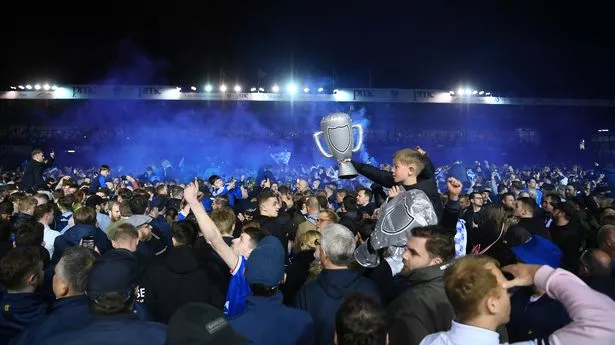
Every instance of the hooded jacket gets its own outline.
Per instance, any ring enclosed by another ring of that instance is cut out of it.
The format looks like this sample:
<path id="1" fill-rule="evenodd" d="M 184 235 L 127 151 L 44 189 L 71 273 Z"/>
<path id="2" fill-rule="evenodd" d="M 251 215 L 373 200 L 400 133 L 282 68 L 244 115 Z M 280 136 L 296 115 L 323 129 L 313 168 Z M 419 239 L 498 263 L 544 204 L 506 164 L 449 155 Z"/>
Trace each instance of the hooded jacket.
<path id="1" fill-rule="evenodd" d="M 393 323 L 389 332 L 390 345 L 418 345 L 425 336 L 436 332 L 449 330 L 453 319 L 453 309 L 445 293 L 443 277 L 444 269 L 441 264 L 414 270 L 409 275 L 409 288 L 394 300 L 389 306 L 387 312 Z"/>
<path id="2" fill-rule="evenodd" d="M 57 237 L 56 238 L 54 244 L 54 251 L 52 259 L 52 263 L 58 263 L 64 252 L 69 247 L 78 246 L 83 238 L 89 236 L 94 236 L 94 241 L 95 247 L 99 250 L 100 254 L 103 254 L 112 248 L 111 243 L 104 232 L 95 226 L 94 225 L 76 224 L 70 228 L 63 234 Z"/>
<path id="3" fill-rule="evenodd" d="M 335 328 L 335 315 L 341 304 L 343 297 L 351 292 L 361 292 L 375 297 L 380 301 L 380 293 L 374 284 L 368 279 L 363 277 L 356 271 L 349 269 L 342 269 L 338 270 L 323 270 L 317 279 L 304 285 L 295 298 L 294 307 L 307 311 L 312 317 L 314 321 L 317 344 L 324 345 L 329 345 L 333 343 Z"/>
<path id="4" fill-rule="evenodd" d="M 172 249 L 162 264 L 150 267 L 143 280 L 141 288 L 144 288 L 145 303 L 154 320 L 163 323 L 167 323 L 176 310 L 188 303 L 195 302 L 202 302 L 210 304 L 222 310 L 225 300 L 225 292 L 210 279 L 211 274 L 204 264 L 199 263 L 191 247 L 182 245 Z"/>
<path id="5" fill-rule="evenodd" d="M 2 298 L 0 302 L 0 345 L 8 344 L 9 340 L 20 333 L 31 324 L 44 317 L 51 302 L 50 298 L 45 295 L 33 293 L 7 293 Z"/>
<path id="6" fill-rule="evenodd" d="M 72 329 L 83 327 L 89 323 L 91 318 L 88 299 L 85 295 L 75 296 L 62 298 L 55 300 L 47 315 L 28 327 L 18 338 L 17 345 L 33 345 L 40 344 L 45 339 L 58 333 Z"/>

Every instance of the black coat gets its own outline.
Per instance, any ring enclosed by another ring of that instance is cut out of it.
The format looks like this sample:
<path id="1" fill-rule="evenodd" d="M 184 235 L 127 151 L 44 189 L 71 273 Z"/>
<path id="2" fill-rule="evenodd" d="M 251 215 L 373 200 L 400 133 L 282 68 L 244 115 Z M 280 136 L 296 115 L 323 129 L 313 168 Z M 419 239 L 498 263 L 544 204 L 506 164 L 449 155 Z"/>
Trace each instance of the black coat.
<path id="1" fill-rule="evenodd" d="M 278 216 L 274 218 L 261 215 L 260 214 L 255 216 L 254 219 L 259 222 L 261 229 L 267 231 L 271 235 L 277 238 L 282 244 L 284 249 L 285 255 L 285 263 L 288 263 L 288 244 L 290 239 L 294 238 L 294 228 L 292 220 L 290 216 L 284 212 L 280 212 Z"/>
<path id="2" fill-rule="evenodd" d="M 38 188 L 46 186 L 43 179 L 43 172 L 53 164 L 54 160 L 51 159 L 42 163 L 34 160 L 29 161 L 27 164 L 22 178 L 21 187 L 24 191 L 30 192 L 34 192 Z"/>
<path id="3" fill-rule="evenodd" d="M 389 333 L 390 345 L 418 345 L 424 337 L 430 334 L 450 329 L 453 318 L 453 309 L 445 293 L 443 277 L 444 271 L 439 264 L 425 268 L 413 270 L 409 275 L 410 287 L 389 305 L 387 312 L 392 323 Z"/>
<path id="4" fill-rule="evenodd" d="M 306 250 L 298 253 L 292 258 L 291 263 L 286 269 L 286 279 L 283 285 L 281 285 L 280 289 L 283 295 L 283 304 L 291 306 L 294 301 L 295 297 L 299 290 L 305 283 L 308 277 L 310 265 L 314 260 L 314 250 Z"/>
<path id="5" fill-rule="evenodd" d="M 188 303 L 195 302 L 201 302 L 210 304 L 222 310 L 225 300 L 225 291 L 221 291 L 210 279 L 210 273 L 206 268 L 204 264 L 197 261 L 193 248 L 186 246 L 173 247 L 163 264 L 150 267 L 143 280 L 141 288 L 144 288 L 145 303 L 154 320 L 158 322 L 167 323 L 176 310 Z"/>

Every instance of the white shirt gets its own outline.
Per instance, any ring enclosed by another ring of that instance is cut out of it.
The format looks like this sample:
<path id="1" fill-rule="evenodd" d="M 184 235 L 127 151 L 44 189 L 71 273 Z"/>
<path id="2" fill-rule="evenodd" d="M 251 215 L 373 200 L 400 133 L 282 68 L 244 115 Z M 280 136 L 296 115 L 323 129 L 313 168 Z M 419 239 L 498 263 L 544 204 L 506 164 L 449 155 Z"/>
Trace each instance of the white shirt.
<path id="1" fill-rule="evenodd" d="M 53 256 L 54 248 L 54 244 L 56 237 L 61 236 L 60 232 L 54 230 L 49 227 L 49 225 L 43 224 L 44 226 L 44 239 L 45 247 L 49 253 L 51 258 Z"/>
<path id="2" fill-rule="evenodd" d="M 420 345 L 500 345 L 499 334 L 496 332 L 482 328 L 463 324 L 452 321 L 452 326 L 450 330 L 445 332 L 440 332 L 429 335 L 421 341 Z M 518 342 L 513 344 L 522 345 L 537 345 L 537 341 L 531 340 L 533 341 Z"/>

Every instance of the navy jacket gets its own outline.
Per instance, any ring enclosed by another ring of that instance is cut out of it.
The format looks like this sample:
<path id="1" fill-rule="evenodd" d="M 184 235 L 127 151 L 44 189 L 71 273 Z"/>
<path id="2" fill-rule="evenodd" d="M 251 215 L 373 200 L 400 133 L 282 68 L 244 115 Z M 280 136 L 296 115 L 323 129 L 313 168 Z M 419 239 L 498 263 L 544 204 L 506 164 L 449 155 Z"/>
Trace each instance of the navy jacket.
<path id="1" fill-rule="evenodd" d="M 250 296 L 247 298 L 246 309 L 244 313 L 238 317 L 229 322 L 234 330 L 250 340 L 250 344 L 275 345 L 315 345 L 314 325 L 312 319 L 309 314 L 303 311 L 290 308 L 283 305 L 281 292 L 271 297 Z"/>
<path id="2" fill-rule="evenodd" d="M 509 340 L 511 343 L 525 341 L 540 338 L 547 338 L 555 331 L 567 325 L 571 321 L 563 305 L 558 301 L 551 298 L 545 294 L 536 301 L 530 303 L 530 298 L 531 294 L 525 289 L 521 289 L 511 296 L 511 309 L 510 320 L 507 326 Z"/>
<path id="3" fill-rule="evenodd" d="M 74 330 L 59 333 L 55 336 L 47 338 L 46 341 L 40 343 L 40 345 L 81 345 L 85 344 L 92 345 L 105 345 L 109 344 L 120 345 L 164 345 L 166 338 L 166 326 L 158 323 L 141 321 L 131 314 L 120 314 L 122 315 L 101 316 L 93 317 L 91 322 L 87 326 Z"/>
<path id="4" fill-rule="evenodd" d="M 328 345 L 333 343 L 335 327 L 335 315 L 341 304 L 343 297 L 351 292 L 359 292 L 374 296 L 380 300 L 380 294 L 376 286 L 368 279 L 361 276 L 359 272 L 349 269 L 343 270 L 323 270 L 316 280 L 310 282 L 303 286 L 297 295 L 294 302 L 295 307 L 307 311 L 311 316 L 314 321 L 317 343 L 321 345 Z"/>
<path id="5" fill-rule="evenodd" d="M 29 326 L 17 339 L 16 344 L 21 345 L 31 344 L 36 345 L 41 343 L 47 338 L 62 332 L 72 329 L 80 328 L 86 326 L 91 320 L 88 302 L 86 295 L 57 299 L 53 304 L 48 314 Z"/>
<path id="6" fill-rule="evenodd" d="M 33 293 L 10 293 L 3 296 L 0 307 L 0 345 L 8 344 L 9 340 L 20 333 L 31 324 L 44 317 L 51 302 L 49 297 L 45 295 Z"/>
<path id="7" fill-rule="evenodd" d="M 54 251 L 52 259 L 52 263 L 58 263 L 64 252 L 68 247 L 79 246 L 81 239 L 87 236 L 94 236 L 94 243 L 102 255 L 113 247 L 107 236 L 102 230 L 92 225 L 77 224 L 70 228 L 62 235 L 56 237 L 54 244 Z"/>

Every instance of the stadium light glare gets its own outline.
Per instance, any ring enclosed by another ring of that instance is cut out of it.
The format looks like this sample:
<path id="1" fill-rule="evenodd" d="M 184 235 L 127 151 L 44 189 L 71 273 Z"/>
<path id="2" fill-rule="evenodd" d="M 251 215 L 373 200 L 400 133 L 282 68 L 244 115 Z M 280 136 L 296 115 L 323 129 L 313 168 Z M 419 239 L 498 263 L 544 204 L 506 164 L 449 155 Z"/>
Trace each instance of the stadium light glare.
<path id="1" fill-rule="evenodd" d="M 265 89 L 261 87 L 259 87 L 258 90 L 258 92 L 265 92 Z"/>
<path id="2" fill-rule="evenodd" d="M 22 85 L 20 85 L 17 87 L 21 90 L 25 89 L 26 88 Z"/>
<path id="3" fill-rule="evenodd" d="M 318 92 L 321 93 L 325 90 L 323 89 L 325 88 L 321 87 L 319 89 L 318 87 Z"/>
<path id="4" fill-rule="evenodd" d="M 27 90 L 31 90 L 32 88 L 33 87 L 29 84 L 25 86 Z"/>
<path id="5" fill-rule="evenodd" d="M 213 86 L 211 84 L 207 84 L 204 88 L 205 91 L 207 92 L 211 92 L 213 90 Z"/>
<path id="6" fill-rule="evenodd" d="M 44 84 L 43 87 L 44 90 L 50 90 L 50 88 L 51 88 L 49 84 Z"/>
<path id="7" fill-rule="evenodd" d="M 51 90 L 55 91 L 56 89 L 57 91 L 57 86 L 56 85 L 52 85 L 51 88 Z"/>
<path id="8" fill-rule="evenodd" d="M 272 88 L 272 92 L 276 93 L 280 91 L 280 89 L 278 85 L 273 85 Z"/>
<path id="9" fill-rule="evenodd" d="M 297 85 L 291 82 L 292 83 L 289 83 L 287 87 L 287 91 L 291 94 L 293 94 L 297 93 L 298 87 L 297 89 Z"/>
<path id="10" fill-rule="evenodd" d="M 41 85 L 39 84 L 37 84 L 34 86 L 35 90 L 40 90 L 41 89 Z"/>
<path id="11" fill-rule="evenodd" d="M 303 89 L 304 93 L 309 93 L 310 89 L 307 87 L 306 87 Z"/>
<path id="12" fill-rule="evenodd" d="M 240 90 L 242 90 L 240 85 L 235 85 L 234 87 L 234 91 L 238 93 L 242 91 Z"/>
<path id="13" fill-rule="evenodd" d="M 221 92 L 226 92 L 227 90 L 227 86 L 223 84 L 222 84 L 219 89 Z"/>
<path id="14" fill-rule="evenodd" d="M 198 89 L 194 86 L 190 86 L 192 87 L 190 88 L 192 91 L 196 91 Z"/>
<path id="15" fill-rule="evenodd" d="M 256 92 L 257 90 L 257 88 L 253 87 L 250 89 L 250 92 Z"/>

